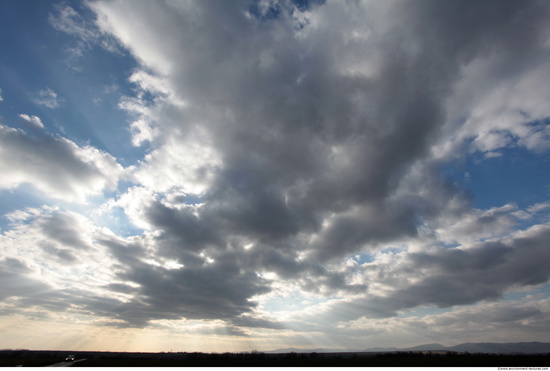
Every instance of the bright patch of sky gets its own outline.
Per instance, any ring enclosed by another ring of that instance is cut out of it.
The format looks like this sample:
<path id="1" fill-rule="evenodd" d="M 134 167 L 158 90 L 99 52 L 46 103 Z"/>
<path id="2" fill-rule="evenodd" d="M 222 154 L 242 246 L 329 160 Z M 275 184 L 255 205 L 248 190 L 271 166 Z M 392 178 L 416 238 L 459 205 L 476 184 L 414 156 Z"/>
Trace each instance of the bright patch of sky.
<path id="1" fill-rule="evenodd" d="M 0 1 L 0 270 L 0 325 L 7 329 L 0 348 L 68 348 L 90 350 L 167 351 L 227 351 L 292 347 L 360 348 L 485 341 L 550 341 L 550 266 L 550 121 L 550 65 L 550 4 L 534 1 L 424 2 L 248 0 L 239 2 L 102 0 L 74 1 Z M 60 339 L 55 345 L 37 343 L 37 337 Z"/>

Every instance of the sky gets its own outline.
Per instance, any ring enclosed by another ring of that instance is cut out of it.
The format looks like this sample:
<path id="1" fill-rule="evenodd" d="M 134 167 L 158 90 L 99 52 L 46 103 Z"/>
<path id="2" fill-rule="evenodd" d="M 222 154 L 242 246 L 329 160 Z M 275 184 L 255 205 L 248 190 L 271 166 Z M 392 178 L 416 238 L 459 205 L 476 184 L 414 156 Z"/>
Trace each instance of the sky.
<path id="1" fill-rule="evenodd" d="M 391 346 L 404 347 L 436 342 L 449 346 L 465 342 L 550 341 L 550 62 L 550 3 L 546 1 L 470 0 L 363 1 L 223 0 L 178 1 L 104 0 L 76 1 L 0 0 L 0 234 L 0 349 L 42 349 L 219 352 L 303 348 L 360 349 Z"/>

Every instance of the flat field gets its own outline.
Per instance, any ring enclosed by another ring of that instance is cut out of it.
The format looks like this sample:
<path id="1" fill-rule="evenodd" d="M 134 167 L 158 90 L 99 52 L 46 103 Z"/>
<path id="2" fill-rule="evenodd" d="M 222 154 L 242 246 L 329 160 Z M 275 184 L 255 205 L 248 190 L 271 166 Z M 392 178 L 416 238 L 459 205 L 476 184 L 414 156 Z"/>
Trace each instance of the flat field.
<path id="1" fill-rule="evenodd" d="M 521 355 L 509 356 L 487 355 L 454 355 L 452 356 L 418 356 L 374 357 L 364 358 L 360 357 L 354 358 L 321 357 L 317 358 L 281 358 L 259 359 L 198 359 L 194 360 L 160 359 L 91 359 L 75 364 L 74 367 L 546 367 L 550 366 L 550 355 L 537 355 L 529 356 Z"/>
<path id="2" fill-rule="evenodd" d="M 73 367 L 537 367 L 546 368 L 550 367 L 550 354 L 514 355 L 420 352 L 362 353 L 300 353 L 266 354 L 260 352 L 254 353 L 226 353 L 222 354 L 194 353 L 145 353 L 99 352 L 52 351 L 41 351 L 21 350 L 19 351 L 0 351 L 0 367 L 12 367 L 16 366 L 31 367 L 46 366 L 62 362 L 68 354 L 77 354 L 77 362 L 67 365 Z"/>

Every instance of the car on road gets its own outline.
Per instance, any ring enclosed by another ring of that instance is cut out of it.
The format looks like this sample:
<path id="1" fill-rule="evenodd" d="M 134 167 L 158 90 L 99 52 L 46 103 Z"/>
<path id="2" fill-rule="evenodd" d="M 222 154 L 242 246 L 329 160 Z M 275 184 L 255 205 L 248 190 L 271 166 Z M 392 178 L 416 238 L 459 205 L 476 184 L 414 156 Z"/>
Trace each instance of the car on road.
<path id="1" fill-rule="evenodd" d="M 75 360 L 75 355 L 70 355 L 66 357 L 65 362 L 74 362 Z"/>

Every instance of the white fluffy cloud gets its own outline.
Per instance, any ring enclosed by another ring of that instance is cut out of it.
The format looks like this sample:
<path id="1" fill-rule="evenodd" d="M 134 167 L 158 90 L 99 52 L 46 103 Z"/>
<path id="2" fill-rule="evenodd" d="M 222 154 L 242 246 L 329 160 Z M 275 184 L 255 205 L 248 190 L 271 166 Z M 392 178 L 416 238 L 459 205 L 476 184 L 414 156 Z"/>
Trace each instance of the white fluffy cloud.
<path id="1" fill-rule="evenodd" d="M 51 197 L 76 202 L 84 202 L 88 196 L 101 193 L 105 189 L 114 189 L 123 170 L 112 156 L 90 146 L 80 147 L 73 142 L 63 137 L 57 137 L 44 133 L 34 136 L 28 134 L 21 130 L 0 126 L 0 133 L 0 169 L 4 175 L 0 181 L 0 187 L 12 189 L 24 183 L 30 183 Z M 35 116 L 29 118 L 35 121 Z"/>
<path id="2" fill-rule="evenodd" d="M 36 116 L 33 115 L 21 114 L 18 116 L 20 117 L 27 122 L 28 122 L 35 126 L 36 127 L 41 129 L 45 127 L 44 126 L 40 118 Z"/>

